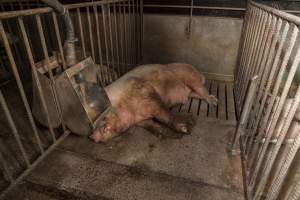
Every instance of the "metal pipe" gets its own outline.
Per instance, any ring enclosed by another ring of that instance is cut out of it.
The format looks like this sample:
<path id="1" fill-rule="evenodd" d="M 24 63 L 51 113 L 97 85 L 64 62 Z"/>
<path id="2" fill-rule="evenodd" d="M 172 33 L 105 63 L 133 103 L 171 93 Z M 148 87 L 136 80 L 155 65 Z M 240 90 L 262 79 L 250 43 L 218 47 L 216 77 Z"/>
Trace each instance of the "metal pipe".
<path id="1" fill-rule="evenodd" d="M 246 98 L 246 100 L 244 104 L 241 116 L 239 120 L 239 123 L 232 141 L 231 146 L 231 152 L 232 154 L 236 154 L 237 150 L 237 145 L 241 135 L 243 135 L 244 130 L 250 113 L 254 98 L 256 91 L 258 80 L 258 76 L 254 76 L 251 80 L 250 83 Z"/>
<path id="2" fill-rule="evenodd" d="M 66 35 L 66 40 L 64 44 L 65 50 L 66 62 L 67 66 L 71 66 L 77 63 L 76 53 L 75 44 L 76 40 L 77 42 L 77 38 L 75 37 L 75 33 L 73 23 L 70 17 L 69 12 L 65 7 L 56 0 L 40 0 L 51 7 L 58 13 L 63 16 L 64 20 Z"/>
<path id="3" fill-rule="evenodd" d="M 87 57 L 86 53 L 85 42 L 84 36 L 83 34 L 82 21 L 81 15 L 80 8 L 76 8 L 77 15 L 78 19 L 79 27 L 81 42 L 81 46 L 83 51 L 83 55 L 85 59 Z"/>

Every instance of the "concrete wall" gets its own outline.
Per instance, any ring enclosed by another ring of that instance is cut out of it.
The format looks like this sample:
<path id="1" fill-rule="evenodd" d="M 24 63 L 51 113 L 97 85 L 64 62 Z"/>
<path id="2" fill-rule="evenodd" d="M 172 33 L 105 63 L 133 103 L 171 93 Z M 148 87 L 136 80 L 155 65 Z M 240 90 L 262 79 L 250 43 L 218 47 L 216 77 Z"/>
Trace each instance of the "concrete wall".
<path id="1" fill-rule="evenodd" d="M 203 72 L 225 75 L 232 77 L 236 61 L 239 44 L 239 40 L 241 33 L 242 23 L 242 19 L 199 16 L 194 16 L 190 37 L 188 37 L 186 31 L 189 21 L 189 17 L 185 16 L 169 15 L 145 14 L 144 17 L 144 63 L 159 63 L 182 62 L 190 63 L 194 65 Z"/>

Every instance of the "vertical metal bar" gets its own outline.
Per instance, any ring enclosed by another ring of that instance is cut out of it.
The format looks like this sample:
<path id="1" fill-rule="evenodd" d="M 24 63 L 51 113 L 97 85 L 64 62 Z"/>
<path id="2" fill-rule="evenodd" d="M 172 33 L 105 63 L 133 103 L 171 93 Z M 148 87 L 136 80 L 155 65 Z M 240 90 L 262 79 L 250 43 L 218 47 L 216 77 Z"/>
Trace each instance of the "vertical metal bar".
<path id="1" fill-rule="evenodd" d="M 11 49 L 5 32 L 4 29 L 2 21 L 0 21 L 0 32 L 3 40 L 4 46 L 10 62 L 12 69 L 14 75 L 18 86 L 21 97 L 25 107 L 26 111 L 28 117 L 35 136 L 37 140 L 40 150 L 43 154 L 44 150 L 41 144 L 41 142 L 36 125 L 33 118 L 28 101 L 25 93 L 24 88 L 19 75 L 17 68 Z"/>
<path id="2" fill-rule="evenodd" d="M 117 24 L 116 11 L 116 3 L 113 3 L 113 9 L 114 23 L 115 39 L 116 47 L 117 67 L 118 70 L 117 74 L 118 72 L 118 77 L 119 77 L 121 73 L 120 70 L 120 64 L 119 49 L 119 43 L 118 34 L 119 36 L 118 32 L 119 33 Z"/>
<path id="3" fill-rule="evenodd" d="M 261 69 L 259 73 L 261 77 L 260 81 L 259 86 L 258 94 L 256 98 L 256 105 L 252 114 L 251 118 L 255 120 L 255 115 L 257 115 L 257 108 L 258 110 L 260 104 L 259 101 L 261 101 L 261 96 L 263 92 L 264 90 L 265 92 L 265 83 L 269 74 L 270 71 L 271 61 L 273 61 L 273 56 L 279 35 L 279 33 L 281 26 L 281 22 L 283 21 L 279 20 L 280 24 L 279 28 L 277 25 L 277 30 L 275 30 L 276 22 L 277 24 L 277 19 L 273 17 L 273 20 L 269 33 L 267 37 L 268 38 L 266 42 L 263 54 L 264 54 L 261 63 L 259 63 Z M 251 126 L 252 120 L 250 120 L 250 129 L 252 128 Z M 251 141 L 250 139 L 250 146 L 252 145 Z M 266 63 L 268 59 L 269 63 Z M 274 39 L 271 41 L 272 37 Z M 271 47 L 272 44 L 272 49 Z"/>
<path id="4" fill-rule="evenodd" d="M 21 30 L 21 32 L 24 42 L 27 54 L 32 71 L 33 77 L 34 75 L 34 80 L 36 83 L 39 95 L 39 96 L 41 100 L 42 107 L 46 115 L 46 119 L 48 124 L 49 124 L 50 128 L 52 128 L 51 120 L 50 120 L 48 107 L 46 103 L 45 96 L 44 96 L 42 88 L 37 71 L 34 60 L 33 56 L 29 42 L 28 35 L 27 35 L 23 20 L 20 16 L 18 19 L 18 22 Z"/>
<path id="5" fill-rule="evenodd" d="M 255 76 L 251 79 L 249 88 L 247 93 L 246 100 L 244 104 L 242 113 L 240 119 L 239 118 L 239 123 L 232 141 L 231 146 L 231 150 L 232 154 L 235 154 L 237 150 L 237 145 L 244 128 L 248 119 L 249 113 L 253 103 L 254 98 L 256 91 L 258 79 L 258 76 Z"/>
<path id="6" fill-rule="evenodd" d="M 60 109 L 58 100 L 57 95 L 54 78 L 53 74 L 50 68 L 49 69 L 50 61 L 47 49 L 45 38 L 42 26 L 40 15 L 37 15 L 35 16 L 38 29 L 40 39 L 44 56 L 45 56 L 45 58 L 47 69 L 51 79 L 52 83 L 51 87 L 53 91 L 54 99 L 56 107 L 56 109 L 60 116 L 60 119 L 62 119 L 61 115 L 61 111 Z M 50 126 L 50 132 L 54 143 L 56 141 L 55 132 L 54 134 L 53 128 L 54 127 Z"/>
<path id="7" fill-rule="evenodd" d="M 133 64 L 134 66 L 137 62 L 136 51 L 136 21 L 135 14 L 136 16 L 135 9 L 135 0 L 132 0 L 132 21 L 133 27 L 132 27 L 133 47 L 133 52 L 132 50 L 133 58 Z"/>
<path id="8" fill-rule="evenodd" d="M 54 26 L 55 31 L 58 45 L 60 56 L 60 57 L 62 61 L 63 69 L 65 70 L 67 68 L 64 56 L 63 47 L 61 42 L 61 38 L 59 30 L 58 22 L 57 21 L 57 17 L 55 12 L 52 12 L 52 15 Z"/>
<path id="9" fill-rule="evenodd" d="M 297 129 L 293 131 L 296 131 L 297 135 L 293 143 L 289 146 L 285 148 L 281 158 L 278 163 L 278 167 L 279 166 L 274 174 L 274 179 L 271 185 L 267 194 L 267 198 L 265 198 L 269 200 L 273 200 L 277 199 L 280 189 L 281 188 L 289 169 L 299 149 L 300 145 L 299 123 L 299 122 L 291 122 L 297 124 Z"/>
<path id="10" fill-rule="evenodd" d="M 252 17 L 250 22 L 251 24 L 249 32 L 250 32 L 249 35 L 248 44 L 247 44 L 243 55 L 244 55 L 242 60 L 241 62 L 242 70 L 238 78 L 238 83 L 239 87 L 237 89 L 235 93 L 236 94 L 238 95 L 236 99 L 236 100 L 238 104 L 238 113 L 240 114 L 243 102 L 241 100 L 242 98 L 241 93 L 243 84 L 244 84 L 246 83 L 243 83 L 247 81 L 243 80 L 244 74 L 249 70 L 247 64 L 251 54 L 248 52 L 250 52 L 255 40 L 255 36 L 257 35 L 257 29 L 262 26 L 261 25 L 263 17 L 261 11 L 260 13 L 258 9 L 253 9 L 253 17 Z M 255 19 L 257 19 L 258 17 L 258 23 L 255 23 Z"/>
<path id="11" fill-rule="evenodd" d="M 128 27 L 129 39 L 129 46 L 128 44 L 129 48 L 128 50 L 129 54 L 129 65 L 131 69 L 133 63 L 132 48 L 133 50 L 132 42 L 133 38 L 132 37 L 133 34 L 132 33 L 131 12 L 131 0 L 128 0 L 128 25 L 129 29 Z"/>
<path id="12" fill-rule="evenodd" d="M 18 146 L 20 150 L 26 165 L 28 168 L 30 165 L 30 161 L 28 156 L 22 143 L 18 132 L 15 124 L 13 120 L 10 112 L 8 108 L 7 104 L 1 91 L 0 92 L 0 103 L 3 109 L 5 115 L 7 119 L 8 123 L 15 138 Z"/>
<path id="13" fill-rule="evenodd" d="M 105 75 L 104 77 L 105 73 L 103 71 L 103 63 L 102 52 L 100 32 L 99 23 L 99 19 L 97 7 L 96 5 L 93 5 L 94 14 L 95 18 L 96 27 L 97 41 L 99 57 L 100 67 L 101 77 L 102 81 L 101 79 L 103 86 L 105 82 L 107 82 Z"/>
<path id="14" fill-rule="evenodd" d="M 254 25 L 253 24 L 253 16 L 255 13 L 254 9 L 251 7 L 249 7 L 249 10 L 244 22 L 244 23 L 248 23 L 246 25 L 245 31 L 245 35 L 243 40 L 243 44 L 241 44 L 241 51 L 238 64 L 236 67 L 237 68 L 237 72 L 235 76 L 235 86 L 234 88 L 236 96 L 236 99 L 238 99 L 238 96 L 237 96 L 240 86 L 240 79 L 241 75 L 245 69 L 244 61 L 245 59 L 245 53 L 249 44 L 250 36 L 252 32 L 253 31 L 251 31 Z M 237 100 L 237 108 L 240 108 L 239 103 Z M 240 114 L 239 110 L 238 113 Z"/>
<path id="15" fill-rule="evenodd" d="M 268 127 L 267 133 L 273 133 L 273 131 L 275 127 L 280 113 L 282 109 L 285 97 L 282 95 L 279 102 L 278 108 L 275 113 L 274 115 L 275 116 L 270 119 L 269 118 L 273 105 L 281 84 L 286 67 L 296 40 L 298 33 L 298 28 L 294 25 L 292 32 L 292 33 L 289 44 L 286 51 L 279 71 L 277 77 L 267 109 L 265 116 L 261 123 L 262 123 L 259 130 L 259 135 L 263 134 L 263 131 L 265 131 L 267 127 L 268 121 L 272 120 L 271 121 L 270 127 Z M 259 171 L 261 165 L 263 160 L 263 156 L 261 155 L 264 155 L 267 149 L 267 142 L 265 142 L 263 146 L 264 147 L 259 150 L 259 143 L 255 143 L 255 144 L 251 152 L 252 156 L 259 155 L 256 164 L 253 174 L 251 178 L 251 183 L 249 184 L 253 185 L 255 181 Z M 250 158 L 249 165 L 250 166 L 252 166 L 254 162 L 254 157 Z M 267 134 L 267 139 L 265 140 L 270 140 L 272 134 Z"/>
<path id="16" fill-rule="evenodd" d="M 83 55 L 85 59 L 87 56 L 86 54 L 85 41 L 83 33 L 82 20 L 80 10 L 80 8 L 76 8 L 77 15 L 78 19 L 80 34 L 81 40 L 81 46 L 83 51 Z"/>
<path id="17" fill-rule="evenodd" d="M 4 170 L 5 175 L 6 175 L 11 183 L 14 181 L 13 177 L 8 167 L 8 165 L 3 156 L 1 152 L 0 153 L 0 163 L 2 166 Z"/>
<path id="18" fill-rule="evenodd" d="M 123 7 L 123 17 L 124 33 L 123 31 L 124 35 L 124 51 L 125 55 L 124 60 L 124 65 L 125 67 L 123 73 L 127 71 L 127 66 L 129 63 L 130 62 L 128 58 L 128 47 L 127 32 L 127 23 L 126 8 L 126 4 L 124 0 Z"/>
<path id="19" fill-rule="evenodd" d="M 280 131 L 281 133 L 276 144 L 270 153 L 271 155 L 267 161 L 265 166 L 262 172 L 263 175 L 259 181 L 258 184 L 254 197 L 254 200 L 259 199 L 264 189 L 271 170 L 279 151 L 287 132 L 290 125 L 294 116 L 299 105 L 300 99 L 300 86 L 298 86 L 294 101 L 286 119 L 285 119 L 283 128 Z M 300 60 L 300 49 L 299 49 L 296 56 L 290 73 L 287 82 L 285 86 L 285 91 L 283 92 L 286 96 L 285 92 L 287 93 L 295 73 Z M 268 142 L 270 141 L 265 141 Z"/>
<path id="20" fill-rule="evenodd" d="M 107 6 L 108 8 L 108 20 L 109 36 L 110 42 L 111 58 L 112 68 L 115 73 L 116 69 L 115 71 L 116 68 L 114 54 L 114 49 L 113 40 L 112 36 L 113 37 L 112 31 L 111 16 L 111 6 L 108 2 Z"/>
<path id="21" fill-rule="evenodd" d="M 95 53 L 94 44 L 93 35 L 91 21 L 90 13 L 90 9 L 87 5 L 86 9 L 88 22 L 89 35 L 90 43 L 90 45 L 93 59 L 95 60 Z"/>
<path id="22" fill-rule="evenodd" d="M 280 114 L 281 112 L 290 87 L 299 63 L 300 59 L 300 49 L 299 47 L 291 68 L 289 72 L 288 77 L 284 86 L 278 106 L 273 119 L 271 119 L 271 122 L 270 127 L 267 131 L 267 135 L 265 143 L 264 143 L 260 153 L 259 154 L 259 158 L 253 176 L 251 188 L 253 188 L 254 180 L 256 179 L 258 172 L 260 168 L 269 143 L 271 138 L 277 122 Z M 270 165 L 266 165 L 268 166 L 262 170 L 264 175 L 259 181 L 255 195 L 255 199 L 256 198 L 260 195 L 263 188 L 268 177 L 270 170 L 271 170 Z M 270 161 L 269 163 L 273 163 L 275 156 L 271 156 Z M 295 102 L 298 102 L 298 98 L 300 98 L 300 97 L 296 96 L 295 98 Z M 296 30 L 297 35 L 298 33 L 298 28 L 295 26 L 294 30 Z M 299 92 L 300 94 L 300 90 L 299 88 Z M 291 112 L 292 111 L 290 111 L 289 116 Z M 282 132 L 282 134 L 286 134 L 284 133 Z M 288 120 L 285 121 L 288 122 Z"/>
<path id="23" fill-rule="evenodd" d="M 144 24 L 143 19 L 144 21 L 143 14 L 143 0 L 140 0 L 140 8 L 141 22 L 139 23 L 141 23 L 140 27 L 141 25 L 141 30 L 140 30 L 141 32 L 140 37 L 141 37 L 140 41 L 141 39 L 140 46 L 140 53 L 141 51 L 140 56 L 141 56 L 140 59 L 142 63 L 143 61 L 143 46 L 144 42 L 143 44 L 144 40 Z"/>
<path id="24" fill-rule="evenodd" d="M 123 12 L 122 12 L 123 10 L 121 4 L 123 2 L 119 2 L 118 5 L 118 14 L 119 18 L 118 22 L 119 20 L 120 40 L 120 50 L 121 50 L 120 54 L 121 60 L 121 64 L 120 62 L 121 66 L 120 73 L 123 74 L 124 72 L 125 66 L 124 68 L 125 62 L 125 58 L 124 41 L 124 28 L 123 30 L 124 25 Z"/>
<path id="25" fill-rule="evenodd" d="M 249 54 L 249 58 L 246 63 L 246 70 L 245 72 L 243 77 L 242 75 L 242 81 L 243 79 L 245 83 L 241 85 L 241 91 L 238 92 L 241 94 L 240 97 L 239 102 L 243 102 L 244 101 L 245 93 L 247 85 L 250 76 L 251 77 L 253 74 L 253 69 L 256 67 L 252 65 L 256 54 L 257 52 L 261 53 L 261 49 L 256 50 L 258 49 L 260 45 L 260 40 L 261 42 L 264 38 L 267 31 L 267 28 L 265 27 L 268 27 L 270 23 L 270 15 L 262 11 L 260 11 L 261 16 L 262 14 L 263 19 L 262 24 L 259 26 L 258 27 L 255 32 L 256 32 L 254 39 L 254 41 L 250 48 Z"/>
<path id="26" fill-rule="evenodd" d="M 102 11 L 103 23 L 103 30 L 104 34 L 105 46 L 106 62 L 107 66 L 106 71 L 106 73 L 109 78 L 109 82 L 113 82 L 112 81 L 111 73 L 108 72 L 108 68 L 110 67 L 109 54 L 107 37 L 106 28 L 106 20 L 105 15 L 106 9 L 105 11 L 105 6 L 103 3 L 101 6 Z"/>

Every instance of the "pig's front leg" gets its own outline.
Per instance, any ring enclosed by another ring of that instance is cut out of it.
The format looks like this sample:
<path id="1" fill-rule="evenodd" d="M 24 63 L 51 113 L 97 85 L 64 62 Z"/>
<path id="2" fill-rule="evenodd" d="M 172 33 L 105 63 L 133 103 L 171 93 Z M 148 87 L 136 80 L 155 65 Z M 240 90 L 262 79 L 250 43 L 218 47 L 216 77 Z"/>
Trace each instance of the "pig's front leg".
<path id="1" fill-rule="evenodd" d="M 164 123 L 170 127 L 181 133 L 184 133 L 187 134 L 191 132 L 189 124 L 188 119 L 176 116 L 177 115 L 172 114 L 166 106 L 161 102 L 157 102 L 157 107 L 155 111 L 154 118 L 163 123 Z"/>
<path id="2" fill-rule="evenodd" d="M 182 138 L 183 134 L 176 132 L 172 129 L 165 125 L 159 122 L 154 120 L 155 119 L 149 119 L 138 123 L 135 125 L 141 127 L 145 129 L 157 137 L 162 138 Z"/>

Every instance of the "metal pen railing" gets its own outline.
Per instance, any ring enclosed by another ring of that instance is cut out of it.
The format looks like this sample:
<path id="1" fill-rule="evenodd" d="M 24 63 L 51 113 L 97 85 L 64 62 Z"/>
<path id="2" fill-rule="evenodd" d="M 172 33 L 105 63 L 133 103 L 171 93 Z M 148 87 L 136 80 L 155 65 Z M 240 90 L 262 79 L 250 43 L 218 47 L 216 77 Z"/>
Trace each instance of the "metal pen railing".
<path id="1" fill-rule="evenodd" d="M 295 75 L 299 65 L 300 59 L 300 39 L 299 32 L 300 18 L 295 16 L 258 3 L 251 1 L 248 4 L 247 11 L 244 22 L 237 67 L 235 73 L 235 89 L 234 87 L 237 114 L 240 119 L 240 125 L 236 132 L 232 149 L 233 151 L 237 149 L 237 141 L 240 140 L 241 152 L 245 166 L 247 198 L 257 200 L 261 199 L 274 200 L 282 193 L 283 182 L 291 169 L 292 164 L 299 148 L 299 143 L 300 133 L 298 116 L 299 112 L 298 108 L 300 99 L 300 88 L 295 78 Z M 257 83 L 253 88 L 253 84 L 248 90 L 250 81 L 254 75 L 258 77 Z M 249 91 L 253 100 L 249 101 Z M 289 184 L 289 188 L 297 187 Z M 245 117 L 245 110 L 249 111 Z M 298 165 L 295 165 L 299 174 Z"/>
<path id="2" fill-rule="evenodd" d="M 11 97 L 6 88 L 0 88 L 0 110 L 4 110 L 0 118 L 0 123 L 5 122 L 10 129 L 11 134 L 8 138 L 13 138 L 13 142 L 7 145 L 19 152 L 21 159 L 21 168 L 17 173 L 13 170 L 8 158 L 12 156 L 0 151 L 0 168 L 4 177 L 8 183 L 0 193 L 0 200 L 39 164 L 70 132 L 63 122 L 59 127 L 54 127 L 50 118 L 50 108 L 47 102 L 44 89 L 41 85 L 39 63 L 43 63 L 42 69 L 49 78 L 55 100 L 55 106 L 61 118 L 61 107 L 57 97 L 57 89 L 54 83 L 56 74 L 66 69 L 62 42 L 65 37 L 59 17 L 50 7 L 4 12 L 0 12 L 0 33 L 3 47 L 15 81 L 17 90 Z M 75 31 L 79 40 L 76 45 L 80 48 L 77 53 L 79 58 L 83 59 L 91 56 L 100 67 L 102 82 L 108 84 L 141 62 L 142 52 L 142 20 L 143 12 L 141 0 L 104 0 L 101 1 L 66 5 L 75 26 Z M 42 110 L 45 114 L 48 128 L 41 126 L 35 119 L 33 114 L 30 96 L 32 92 L 29 88 L 32 84 L 36 85 L 41 104 Z M 25 107 L 24 111 L 11 105 L 10 98 L 17 98 L 21 96 L 20 107 Z M 29 139 L 22 129 L 22 124 L 29 124 L 29 132 L 33 132 L 33 139 Z M 52 58 L 55 54 L 58 65 L 52 69 Z M 13 43 L 9 40 L 12 36 L 17 38 L 17 43 Z M 30 155 L 32 151 L 36 151 L 34 156 Z M 34 145 L 26 144 L 30 140 Z M 4 138 L 4 144 L 7 138 Z"/>

